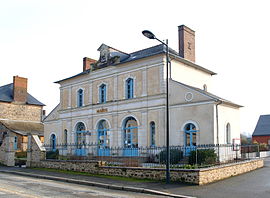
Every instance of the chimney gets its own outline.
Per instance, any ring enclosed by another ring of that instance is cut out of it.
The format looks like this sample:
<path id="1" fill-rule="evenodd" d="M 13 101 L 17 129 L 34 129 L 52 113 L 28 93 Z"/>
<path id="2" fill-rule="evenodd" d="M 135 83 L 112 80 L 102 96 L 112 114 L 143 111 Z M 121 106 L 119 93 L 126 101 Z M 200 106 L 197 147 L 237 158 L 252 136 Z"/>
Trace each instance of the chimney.
<path id="1" fill-rule="evenodd" d="M 195 62 L 195 31 L 194 31 L 186 26 L 184 25 L 180 25 L 182 26 L 178 26 L 179 44 L 179 53 L 180 57 L 181 57 L 190 61 Z"/>
<path id="2" fill-rule="evenodd" d="M 83 60 L 83 71 L 85 71 L 91 68 L 91 64 L 95 63 L 96 61 L 96 60 L 86 57 L 84 57 Z"/>
<path id="3" fill-rule="evenodd" d="M 27 100 L 27 78 L 20 77 L 18 76 L 14 76 L 13 79 L 13 101 L 17 103 L 23 103 L 25 104 Z"/>

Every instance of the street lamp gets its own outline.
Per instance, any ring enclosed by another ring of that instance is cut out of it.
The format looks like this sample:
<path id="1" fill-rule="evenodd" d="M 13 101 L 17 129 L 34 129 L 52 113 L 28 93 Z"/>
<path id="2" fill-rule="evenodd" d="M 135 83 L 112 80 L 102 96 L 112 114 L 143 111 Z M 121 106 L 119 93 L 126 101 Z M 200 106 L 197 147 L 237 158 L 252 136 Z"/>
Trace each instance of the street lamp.
<path id="1" fill-rule="evenodd" d="M 154 39 L 159 41 L 161 43 L 166 46 L 166 182 L 167 184 L 170 183 L 170 156 L 169 139 L 169 54 L 168 39 L 166 39 L 166 43 L 165 43 L 157 38 L 156 37 L 152 32 L 148 30 L 145 30 L 141 32 L 144 36 L 150 39 Z"/>

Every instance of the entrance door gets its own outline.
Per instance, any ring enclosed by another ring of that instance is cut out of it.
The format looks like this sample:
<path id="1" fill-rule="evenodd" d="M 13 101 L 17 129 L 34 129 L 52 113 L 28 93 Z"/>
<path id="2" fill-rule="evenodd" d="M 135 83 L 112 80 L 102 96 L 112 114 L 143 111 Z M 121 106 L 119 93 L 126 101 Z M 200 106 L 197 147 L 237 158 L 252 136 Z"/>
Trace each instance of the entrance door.
<path id="1" fill-rule="evenodd" d="M 86 156 L 86 134 L 85 125 L 81 122 L 79 122 L 76 127 L 76 155 L 79 156 Z"/>
<path id="2" fill-rule="evenodd" d="M 109 137 L 108 133 L 109 129 L 107 122 L 105 120 L 101 120 L 98 125 L 98 156 L 110 156 L 109 141 Z"/>
<path id="3" fill-rule="evenodd" d="M 189 153 L 193 150 L 196 150 L 196 144 L 197 134 L 198 130 L 196 128 L 194 124 L 190 123 L 188 123 L 185 127 L 185 155 L 187 156 L 191 154 Z"/>
<path id="4" fill-rule="evenodd" d="M 138 156 L 138 129 L 137 122 L 133 117 L 128 117 L 124 123 L 124 148 L 123 155 L 126 156 Z"/>

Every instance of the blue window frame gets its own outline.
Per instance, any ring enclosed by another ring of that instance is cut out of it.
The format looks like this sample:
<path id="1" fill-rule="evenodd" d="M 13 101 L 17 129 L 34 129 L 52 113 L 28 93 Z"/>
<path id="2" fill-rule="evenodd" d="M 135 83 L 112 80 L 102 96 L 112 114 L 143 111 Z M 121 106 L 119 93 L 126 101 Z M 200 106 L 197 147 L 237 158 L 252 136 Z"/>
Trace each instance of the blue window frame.
<path id="1" fill-rule="evenodd" d="M 101 156 L 110 156 L 110 150 L 109 145 L 110 147 L 109 131 L 109 126 L 107 121 L 105 120 L 100 120 L 97 127 L 98 135 L 98 155 Z"/>
<path id="2" fill-rule="evenodd" d="M 155 146 L 156 144 L 155 137 L 156 139 L 155 135 L 156 137 L 156 133 L 155 122 L 151 121 L 153 122 L 150 122 L 150 142 L 151 140 L 150 144 L 151 146 Z"/>
<path id="3" fill-rule="evenodd" d="M 128 117 L 130 118 L 127 118 L 124 124 L 124 147 L 127 148 L 138 148 L 138 128 L 137 121 L 132 117 Z"/>
<path id="4" fill-rule="evenodd" d="M 106 103 L 106 86 L 107 85 L 103 84 L 99 87 L 99 102 L 102 103 Z"/>
<path id="5" fill-rule="evenodd" d="M 79 89 L 77 93 L 77 107 L 82 107 L 83 105 L 83 90 L 81 89 Z"/>
<path id="6" fill-rule="evenodd" d="M 134 97 L 134 80 L 132 78 L 128 78 L 126 81 L 126 99 L 130 99 Z"/>
<path id="7" fill-rule="evenodd" d="M 14 138 L 14 150 L 17 150 L 18 148 L 18 137 L 16 135 Z"/>
<path id="8" fill-rule="evenodd" d="M 86 154 L 86 129 L 84 123 L 80 122 L 79 122 L 76 127 L 76 145 L 77 149 L 76 150 L 76 154 L 79 156 L 85 156 Z"/>

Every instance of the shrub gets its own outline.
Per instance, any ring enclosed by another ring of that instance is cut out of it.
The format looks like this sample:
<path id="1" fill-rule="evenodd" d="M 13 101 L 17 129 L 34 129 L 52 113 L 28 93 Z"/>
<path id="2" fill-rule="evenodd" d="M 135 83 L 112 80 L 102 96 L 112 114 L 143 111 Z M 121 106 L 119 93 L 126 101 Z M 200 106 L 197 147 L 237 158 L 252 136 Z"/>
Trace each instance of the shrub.
<path id="1" fill-rule="evenodd" d="M 214 149 L 203 149 L 201 150 L 197 150 L 197 154 L 196 151 L 191 151 L 189 158 L 189 164 L 193 165 L 196 164 L 196 161 L 198 165 L 207 164 L 215 164 L 215 163 L 217 160 L 217 154 L 216 154 Z"/>
<path id="2" fill-rule="evenodd" d="M 170 149 L 170 164 L 176 164 L 180 162 L 181 160 L 182 158 L 183 160 L 183 152 L 181 150 L 175 149 Z M 164 150 L 159 153 L 159 157 L 160 163 L 165 163 L 167 159 L 167 155 L 166 150 Z"/>
<path id="3" fill-rule="evenodd" d="M 27 158 L 27 152 L 26 151 L 22 151 L 20 152 L 16 152 L 15 155 L 16 158 Z"/>
<path id="4" fill-rule="evenodd" d="M 59 157 L 59 150 L 58 149 L 55 151 L 47 151 L 46 154 L 46 159 L 58 159 Z"/>

